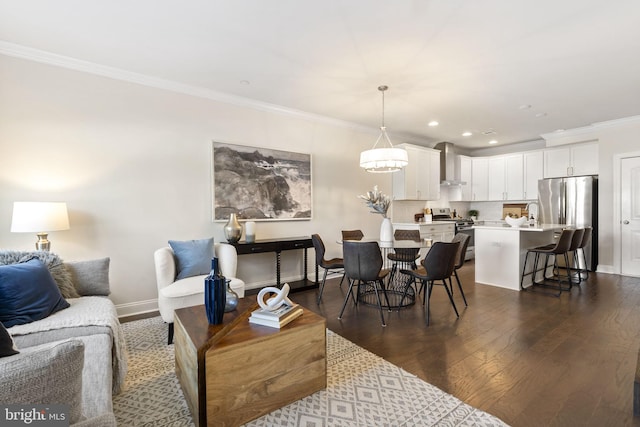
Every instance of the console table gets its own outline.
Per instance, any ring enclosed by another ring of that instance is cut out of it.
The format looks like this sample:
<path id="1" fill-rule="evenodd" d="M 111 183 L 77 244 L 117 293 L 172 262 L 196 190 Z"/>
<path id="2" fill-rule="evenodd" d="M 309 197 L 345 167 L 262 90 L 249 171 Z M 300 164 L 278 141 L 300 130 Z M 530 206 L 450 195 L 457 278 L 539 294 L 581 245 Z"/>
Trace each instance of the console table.
<path id="1" fill-rule="evenodd" d="M 243 255 L 267 252 L 276 252 L 276 286 L 281 288 L 281 251 L 294 250 L 304 249 L 304 281 L 308 282 L 307 253 L 307 249 L 313 247 L 312 239 L 309 237 L 291 237 L 289 238 L 256 240 L 255 242 L 249 243 L 245 241 L 240 241 L 235 243 L 231 243 L 236 249 L 238 255 Z M 317 287 L 318 279 L 318 267 L 316 263 L 315 274 L 315 284 Z"/>

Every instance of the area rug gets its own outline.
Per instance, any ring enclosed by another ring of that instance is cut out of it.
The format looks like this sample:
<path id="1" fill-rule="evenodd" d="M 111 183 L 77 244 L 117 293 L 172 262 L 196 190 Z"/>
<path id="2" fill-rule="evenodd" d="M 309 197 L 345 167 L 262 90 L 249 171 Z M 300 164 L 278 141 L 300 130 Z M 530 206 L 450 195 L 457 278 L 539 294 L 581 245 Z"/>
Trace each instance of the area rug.
<path id="1" fill-rule="evenodd" d="M 332 332 L 327 329 L 327 388 L 246 424 L 255 427 L 292 426 L 318 427 L 345 426 L 507 426 L 501 420 L 487 413 L 474 408 Z M 123 324 L 129 355 L 129 368 L 123 392 L 114 398 L 114 410 L 119 426 L 194 426 L 193 422 L 174 371 L 174 345 L 166 346 L 166 324 L 158 317 Z"/>

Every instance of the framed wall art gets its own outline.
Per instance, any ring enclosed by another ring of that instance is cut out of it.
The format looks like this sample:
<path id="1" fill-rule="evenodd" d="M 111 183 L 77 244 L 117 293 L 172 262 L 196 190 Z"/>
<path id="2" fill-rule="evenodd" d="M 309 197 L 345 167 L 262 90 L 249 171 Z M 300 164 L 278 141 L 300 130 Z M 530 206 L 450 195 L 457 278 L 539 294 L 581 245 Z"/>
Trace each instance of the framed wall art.
<path id="1" fill-rule="evenodd" d="M 236 213 L 238 218 L 257 221 L 280 220 L 310 220 L 312 216 L 312 204 L 311 155 L 286 151 L 216 142 L 214 140 L 212 153 L 213 175 L 213 220 L 227 220 L 230 213 Z"/>

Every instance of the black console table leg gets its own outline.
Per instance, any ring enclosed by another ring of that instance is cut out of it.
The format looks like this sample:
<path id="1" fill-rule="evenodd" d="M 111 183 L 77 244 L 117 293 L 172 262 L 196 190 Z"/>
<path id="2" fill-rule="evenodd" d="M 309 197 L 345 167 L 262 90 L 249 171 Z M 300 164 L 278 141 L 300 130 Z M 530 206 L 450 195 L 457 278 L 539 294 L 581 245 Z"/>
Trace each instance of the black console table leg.
<path id="1" fill-rule="evenodd" d="M 276 270 L 277 278 L 276 285 L 279 289 L 281 286 L 281 251 L 276 251 Z"/>

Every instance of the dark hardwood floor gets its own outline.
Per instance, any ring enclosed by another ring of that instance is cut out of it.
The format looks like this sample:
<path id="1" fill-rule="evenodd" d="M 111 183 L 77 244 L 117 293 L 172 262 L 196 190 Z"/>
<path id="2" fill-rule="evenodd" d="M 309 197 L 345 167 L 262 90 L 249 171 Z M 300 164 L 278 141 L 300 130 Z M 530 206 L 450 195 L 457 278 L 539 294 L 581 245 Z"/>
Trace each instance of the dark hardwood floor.
<path id="1" fill-rule="evenodd" d="M 459 271 L 469 306 L 465 308 L 457 288 L 454 297 L 461 316 L 457 319 L 442 287 L 434 287 L 431 309 L 431 326 L 425 326 L 423 307 L 420 302 L 409 308 L 393 312 L 385 312 L 388 327 L 382 328 L 377 308 L 349 303 L 342 320 L 337 319 L 347 288 L 338 286 L 339 278 L 327 282 L 321 304 L 316 304 L 316 289 L 291 294 L 293 300 L 324 316 L 329 329 L 468 403 L 495 415 L 513 426 L 611 426 L 640 425 L 632 413 L 633 380 L 640 343 L 640 279 L 592 273 L 588 281 L 558 298 L 530 292 L 519 292 L 474 283 L 473 262 L 469 262 Z"/>

